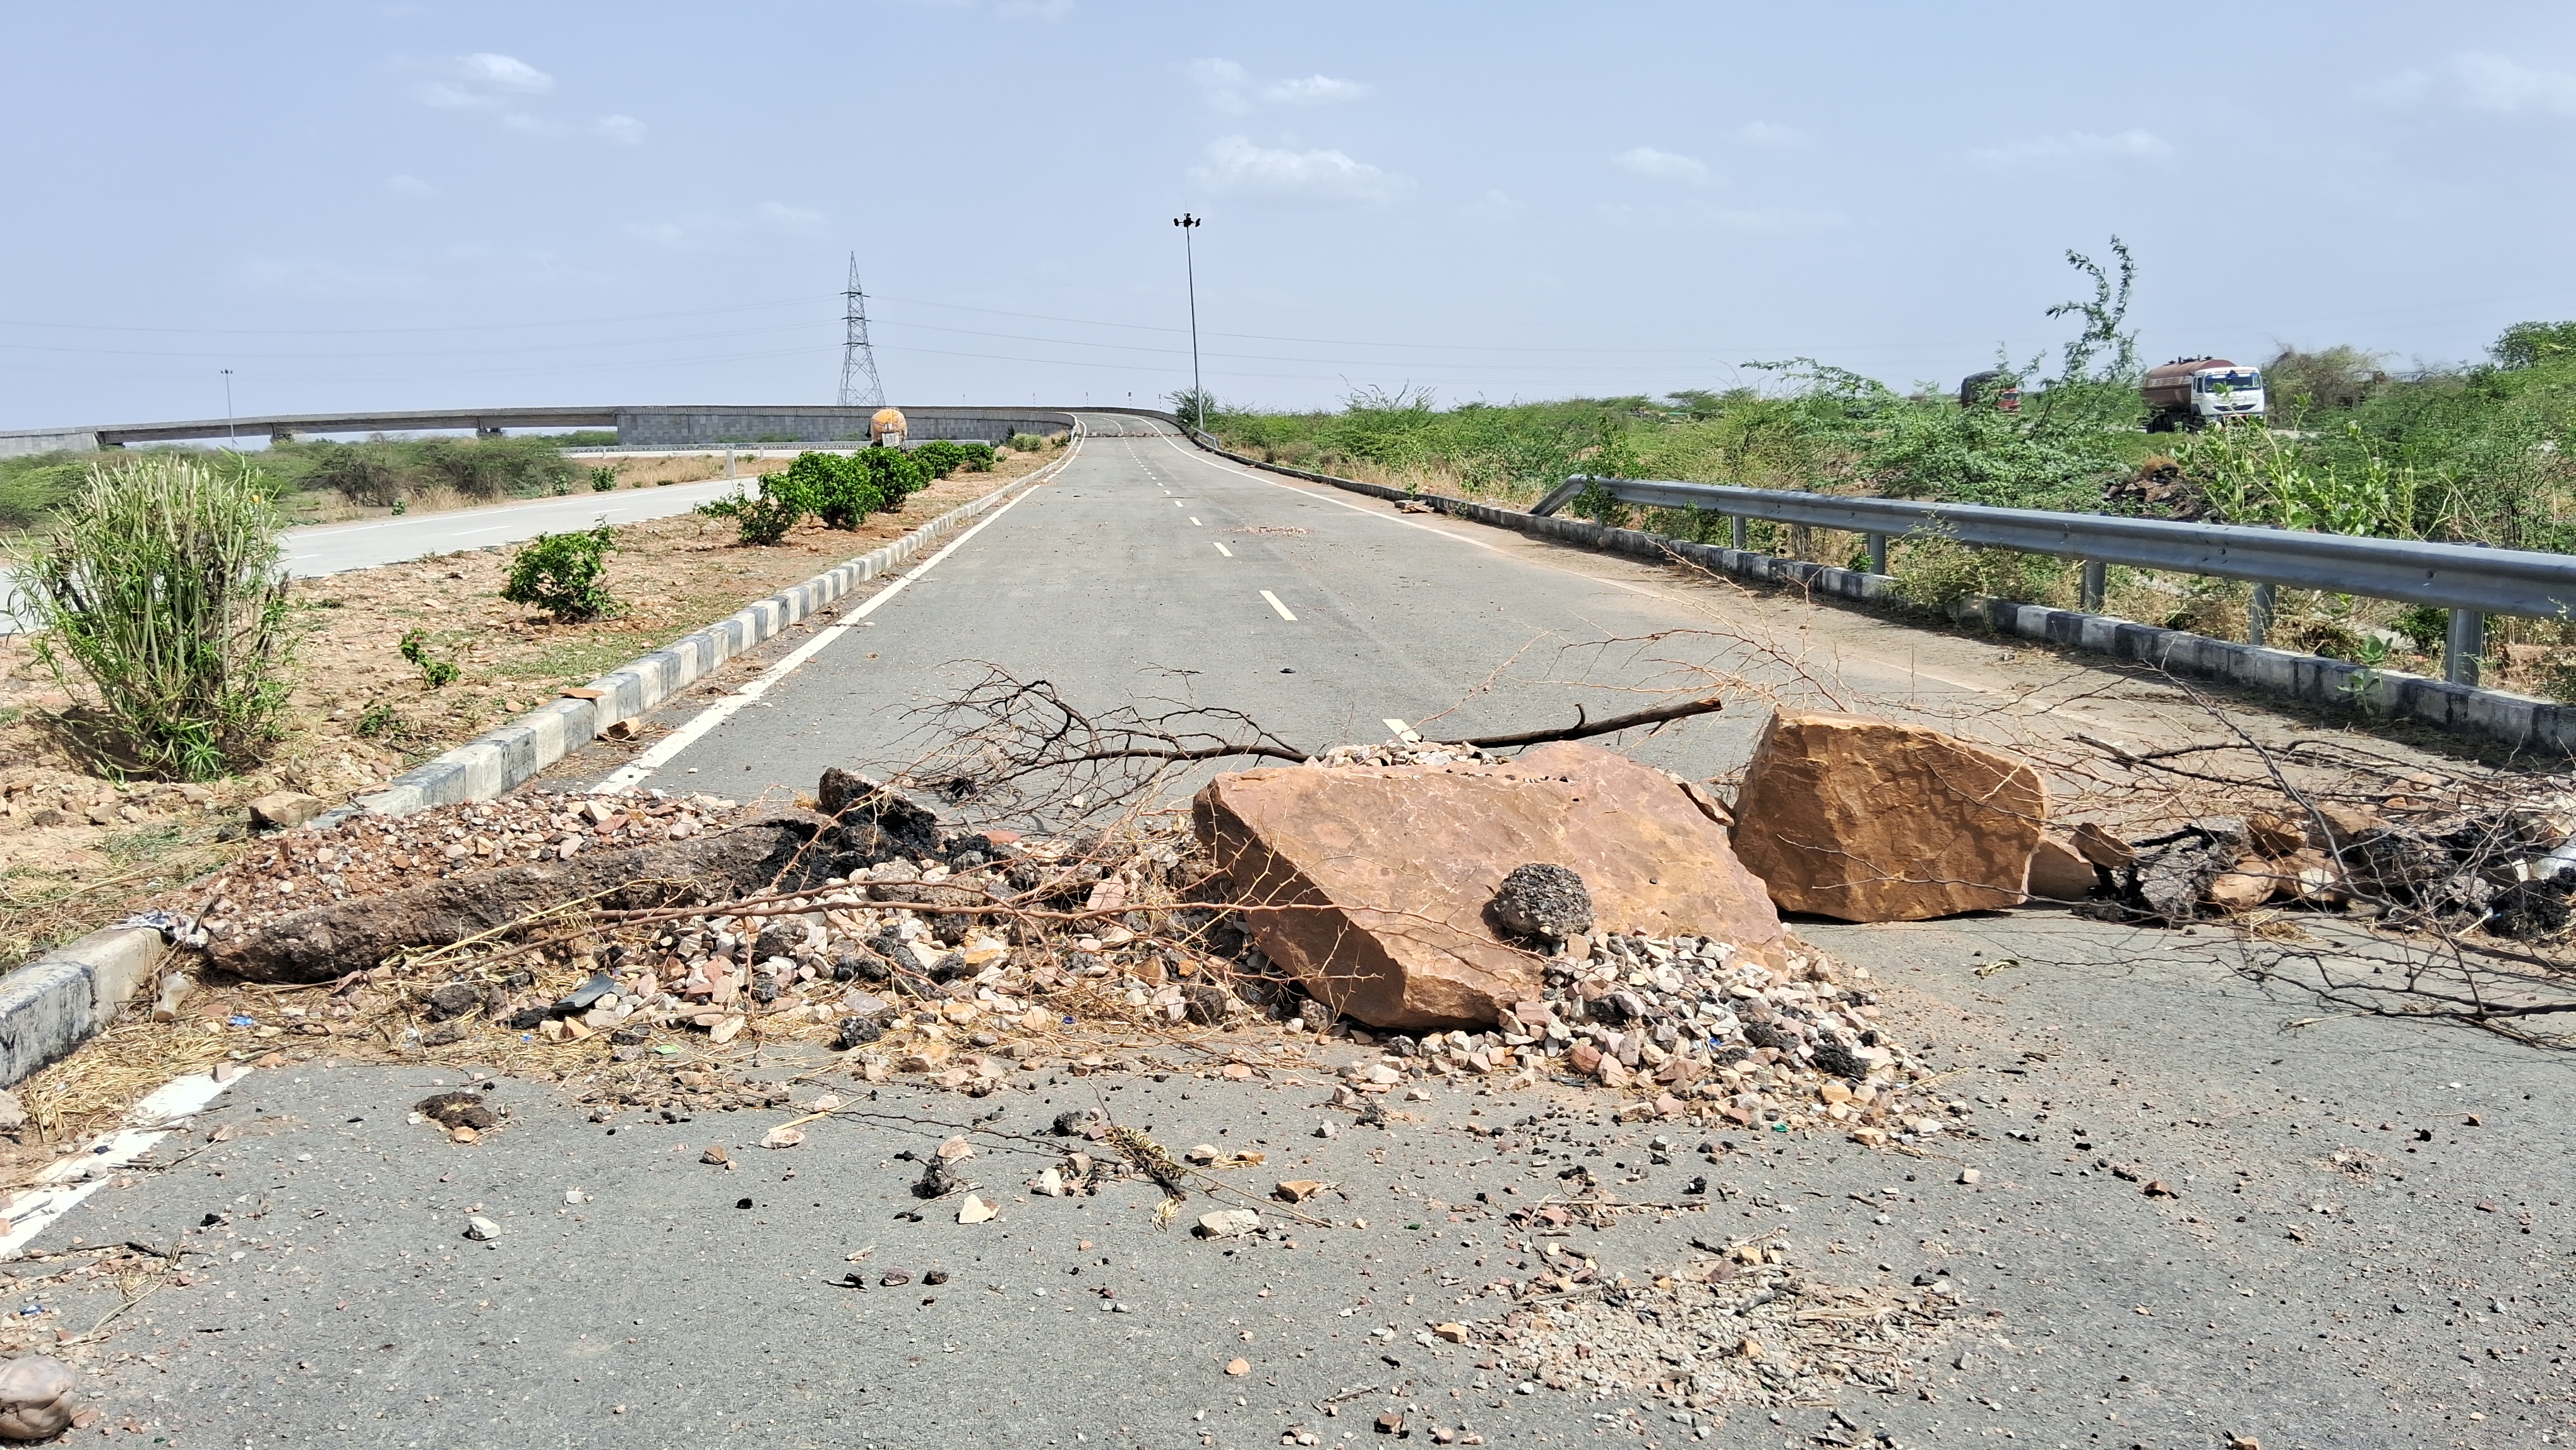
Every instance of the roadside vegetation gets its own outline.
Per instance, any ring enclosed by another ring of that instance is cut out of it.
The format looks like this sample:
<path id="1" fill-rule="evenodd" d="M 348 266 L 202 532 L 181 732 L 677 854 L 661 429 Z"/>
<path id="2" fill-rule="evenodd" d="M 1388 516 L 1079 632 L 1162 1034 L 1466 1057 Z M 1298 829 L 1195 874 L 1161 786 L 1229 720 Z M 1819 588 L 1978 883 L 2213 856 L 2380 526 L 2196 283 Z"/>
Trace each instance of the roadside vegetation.
<path id="1" fill-rule="evenodd" d="M 79 704 L 64 720 L 100 770 L 109 773 L 201 782 L 255 763 L 280 733 L 293 639 L 287 628 L 287 578 L 280 564 L 279 517 L 256 480 L 240 469 L 164 453 L 113 469 L 92 467 L 48 535 L 10 551 L 15 613 L 32 628 L 34 656 Z"/>
<path id="2" fill-rule="evenodd" d="M 995 453 L 988 473 L 965 462 L 901 511 L 876 512 L 846 531 L 806 518 L 774 547 L 743 550 L 723 522 L 686 515 L 623 525 L 591 561 L 597 530 L 558 536 L 544 546 L 498 547 L 294 582 L 273 616 L 264 597 L 258 619 L 273 624 L 270 682 L 284 693 L 265 726 L 211 736 L 241 741 L 214 779 L 148 771 L 134 748 L 109 748 L 102 691 L 69 652 L 73 638 L 103 633 L 87 622 L 61 638 L 0 634 L 0 968 L 117 918 L 250 847 L 243 803 L 270 790 L 296 790 L 336 802 L 377 787 L 397 772 L 755 600 L 900 536 L 923 520 L 1042 466 L 1041 454 Z M 239 485 L 245 476 L 222 455 L 178 450 L 103 454 L 110 469 L 197 468 Z M 77 495 L 37 532 L 11 542 L 13 573 L 25 551 L 50 549 L 59 529 L 98 536 L 113 512 L 92 523 Z M 162 578 L 165 564 L 128 549 L 120 573 Z M 41 641 L 72 669 L 59 677 L 37 654 Z M 239 510 L 264 494 L 254 482 L 230 496 Z M 185 765 L 187 751 L 164 749 L 163 757 Z M 180 591 L 145 592 L 175 605 Z M 205 719 L 242 719 L 219 709 Z"/>
<path id="3" fill-rule="evenodd" d="M 2116 238 L 2107 265 L 2070 251 L 2080 295 L 2049 310 L 2073 329 L 2055 356 L 1995 360 L 1993 378 L 1964 406 L 1957 381 L 1920 381 L 1901 387 L 1811 358 L 1746 363 L 1739 385 L 1643 396 L 1443 405 L 1425 390 L 1359 390 L 1333 411 L 1274 412 L 1207 401 L 1208 430 L 1229 448 L 1268 461 L 1409 488 L 1524 506 L 1575 473 L 1721 483 L 1761 488 L 2216 521 L 2576 553 L 2576 322 L 2515 324 L 2473 363 L 2400 369 L 2363 346 L 2278 347 L 2263 365 L 2270 423 L 2190 434 L 2149 434 L 2139 387 L 2145 370 L 2127 314 L 2135 263 Z M 2441 647 L 2440 613 L 2338 595 L 2283 590 L 2271 642 L 2366 664 L 2425 669 Z M 1989 554 L 1941 537 L 1897 541 L 1890 562 L 1907 595 L 1935 608 L 1970 594 L 2072 605 L 2076 571 L 2062 560 Z M 2239 639 L 2247 625 L 2248 585 L 2113 569 L 2108 607 L 2122 616 Z M 2576 629 L 2555 620 L 2495 620 L 2488 678 L 2509 688 L 2576 700 Z M 1572 512 L 1704 542 L 1725 541 L 1726 519 L 1627 507 L 1596 491 L 1577 499 Z M 1848 566 L 1866 556 L 1858 537 L 1752 522 L 1747 544 L 1765 552 Z M 2004 388 L 2020 390 L 2017 412 L 1996 405 Z"/>
<path id="4" fill-rule="evenodd" d="M 379 438 L 353 442 L 290 440 L 254 452 L 170 447 L 82 453 L 61 452 L 0 460 L 0 535 L 41 529 L 60 512 L 94 467 L 120 468 L 146 457 L 222 461 L 223 468 L 250 481 L 290 525 L 437 511 L 577 492 L 660 486 L 723 477 L 727 470 L 722 454 L 645 455 L 602 464 L 566 455 L 566 447 L 613 445 L 614 434 L 490 437 Z"/>
<path id="5" fill-rule="evenodd" d="M 959 470 L 990 472 L 998 455 L 993 445 L 936 440 L 911 448 L 863 448 L 850 454 L 810 451 L 797 456 L 785 470 L 760 476 L 756 492 L 742 491 L 697 507 L 699 515 L 734 521 L 742 544 L 758 546 L 778 544 L 800 523 L 811 517 L 830 529 L 854 530 L 872 513 L 899 511 L 908 497 Z"/>

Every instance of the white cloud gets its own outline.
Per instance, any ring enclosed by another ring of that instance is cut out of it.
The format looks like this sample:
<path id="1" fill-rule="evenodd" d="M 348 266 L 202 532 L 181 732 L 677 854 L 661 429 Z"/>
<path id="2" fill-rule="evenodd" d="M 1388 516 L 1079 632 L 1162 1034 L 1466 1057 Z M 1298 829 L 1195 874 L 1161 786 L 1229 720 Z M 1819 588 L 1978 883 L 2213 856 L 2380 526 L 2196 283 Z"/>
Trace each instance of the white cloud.
<path id="1" fill-rule="evenodd" d="M 1409 194 L 1415 186 L 1410 179 L 1357 160 L 1338 150 L 1320 149 L 1302 151 L 1259 147 L 1243 136 L 1229 136 L 1212 143 L 1206 152 L 1209 164 L 1192 170 L 1193 177 L 1213 190 L 1239 193 L 1305 196 L 1348 200 L 1383 201 Z"/>
<path id="2" fill-rule="evenodd" d="M 820 211 L 770 201 L 760 207 L 757 214 L 762 223 L 770 229 L 781 232 L 809 233 L 821 230 L 827 220 Z"/>
<path id="3" fill-rule="evenodd" d="M 475 53 L 462 58 L 460 65 L 461 71 L 475 82 L 493 91 L 515 94 L 545 94 L 555 87 L 551 76 L 513 57 L 494 53 Z"/>
<path id="4" fill-rule="evenodd" d="M 1183 71 L 1199 90 L 1204 101 L 1214 109 L 1234 115 L 1252 110 L 1247 94 L 1251 83 L 1249 73 L 1238 63 L 1216 58 L 1202 58 L 1191 61 Z"/>
<path id="5" fill-rule="evenodd" d="M 1292 105 L 1312 105 L 1335 104 L 1359 100 L 1372 93 L 1373 88 L 1363 83 L 1316 74 L 1311 76 L 1273 81 L 1263 86 L 1260 91 L 1261 98 L 1273 104 Z"/>
<path id="6" fill-rule="evenodd" d="M 1734 128 L 1729 134 L 1730 138 L 1741 145 L 1769 148 L 1788 148 L 1806 144 L 1810 139 L 1806 133 L 1794 127 L 1756 120 Z"/>
<path id="7" fill-rule="evenodd" d="M 407 174 L 395 174 L 384 179 L 380 184 L 382 190 L 391 195 L 406 198 L 422 198 L 435 195 L 435 188 L 420 178 Z"/>
<path id="8" fill-rule="evenodd" d="M 1227 114 L 1248 114 L 1260 105 L 1305 106 L 1336 104 L 1359 100 L 1373 93 L 1374 88 L 1364 83 L 1317 74 L 1304 77 L 1259 81 L 1241 64 L 1220 58 L 1202 58 L 1191 61 L 1183 71 L 1211 108 Z"/>
<path id="9" fill-rule="evenodd" d="M 2376 99 L 2402 105 L 2419 104 L 2431 98 L 2458 108 L 2495 114 L 2530 114 L 2576 115 L 2576 74 L 2536 69 L 2495 54 L 2480 52 L 2458 52 L 2431 70 L 2410 70 L 2369 88 Z"/>
<path id="10" fill-rule="evenodd" d="M 516 97 L 548 94 L 556 84 L 551 76 L 511 56 L 492 53 L 477 53 L 456 58 L 441 68 L 442 75 L 415 88 L 414 95 L 428 106 L 453 109 L 499 109 Z"/>
<path id="11" fill-rule="evenodd" d="M 442 109 L 495 113 L 499 125 L 523 135 L 551 138 L 578 136 L 625 145 L 642 144 L 648 131 L 643 122 L 629 115 L 614 112 L 582 123 L 568 122 L 528 109 L 529 99 L 553 93 L 556 79 L 517 58 L 495 53 L 477 53 L 441 62 L 434 77 L 415 86 L 411 94 L 423 104 Z"/>
<path id="12" fill-rule="evenodd" d="M 1706 185 L 1716 178 L 1703 162 L 1691 157 L 1646 146 L 1638 146 L 1611 158 L 1613 164 L 1630 173 L 1653 180 L 1692 185 Z"/>
<path id="13" fill-rule="evenodd" d="M 1969 160 L 1989 170 L 2085 169 L 2107 165 L 2162 161 L 2174 154 L 2171 144 L 2146 130 L 2134 128 L 2107 135 L 2080 131 L 2026 139 L 2001 146 L 1970 151 Z"/>

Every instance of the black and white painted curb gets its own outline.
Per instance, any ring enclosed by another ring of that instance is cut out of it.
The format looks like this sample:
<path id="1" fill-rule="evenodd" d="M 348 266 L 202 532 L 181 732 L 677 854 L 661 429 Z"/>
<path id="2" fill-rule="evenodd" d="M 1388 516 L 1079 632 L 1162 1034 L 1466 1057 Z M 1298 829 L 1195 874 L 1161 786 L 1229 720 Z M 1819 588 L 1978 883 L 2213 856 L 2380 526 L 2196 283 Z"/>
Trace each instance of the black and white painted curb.
<path id="1" fill-rule="evenodd" d="M 527 781 L 612 724 L 642 715 L 730 659 L 784 631 L 870 580 L 893 572 L 986 513 L 1052 477 L 1075 455 L 1073 447 L 1045 466 L 942 515 L 902 538 L 754 603 L 734 615 L 591 681 L 580 697 L 567 695 L 397 776 L 386 786 L 316 820 L 319 828 L 360 813 L 401 815 L 438 805 L 493 798 Z M 170 943 L 160 928 L 128 924 L 96 931 L 33 959 L 0 979 L 0 1085 L 11 1085 L 67 1055 L 112 1022 L 135 993 L 153 981 Z M 9 1252 L 10 1238 L 0 1234 L 0 1256 Z"/>

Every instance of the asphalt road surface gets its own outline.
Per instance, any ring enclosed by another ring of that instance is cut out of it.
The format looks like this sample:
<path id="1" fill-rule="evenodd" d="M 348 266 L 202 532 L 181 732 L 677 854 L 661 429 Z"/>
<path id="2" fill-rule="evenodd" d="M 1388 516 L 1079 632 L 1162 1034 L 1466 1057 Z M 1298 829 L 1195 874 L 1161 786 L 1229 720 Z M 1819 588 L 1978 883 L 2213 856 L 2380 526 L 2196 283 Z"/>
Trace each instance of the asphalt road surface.
<path id="1" fill-rule="evenodd" d="M 1241 711 L 1294 746 L 1385 740 L 1398 721 L 1456 739 L 1573 722 L 1579 707 L 1596 718 L 1664 701 L 1646 689 L 1702 688 L 1738 695 L 1747 679 L 1783 698 L 1830 706 L 1864 698 L 1938 718 L 2006 706 L 2052 724 L 2153 740 L 2206 722 L 2175 690 L 2123 682 L 2106 698 L 2103 676 L 1971 639 L 1915 632 L 1669 577 L 1670 572 L 1391 506 L 1218 460 L 1144 420 L 1102 416 L 1059 478 L 1006 505 L 955 546 L 885 585 L 906 591 L 863 619 L 818 619 L 734 666 L 734 678 L 757 672 L 822 629 L 847 629 L 720 723 L 693 734 L 703 694 L 668 705 L 642 739 L 648 758 L 602 745 L 578 754 L 555 779 L 748 794 L 809 790 L 826 765 L 908 766 L 938 738 L 926 713 L 992 668 L 1048 682 L 1081 709 L 1219 707 Z M 1723 715 L 1617 744 L 1660 766 L 1703 776 L 1739 763 L 1768 711 L 1757 694 Z"/>
<path id="2" fill-rule="evenodd" d="M 1402 1414 L 1411 1439 L 1464 1426 L 1492 1443 L 2146 1447 L 2528 1446 L 2576 1437 L 2568 1061 L 2463 1028 L 2351 1016 L 2251 974 L 2220 933 L 2140 932 L 2029 910 L 1899 927 L 1801 924 L 1802 935 L 1876 975 L 1889 1017 L 1975 1108 L 1976 1131 L 1921 1158 L 1869 1152 L 1835 1138 L 1607 1124 L 1599 1096 L 1445 1091 L 1379 1130 L 1328 1107 L 1324 1062 L 1256 1077 L 1025 1074 L 988 1100 L 863 1087 L 828 1062 L 772 1057 L 760 1071 L 855 1099 L 789 1151 L 750 1147 L 790 1110 L 594 1123 L 571 1083 L 499 1082 L 509 1124 L 478 1146 L 450 1145 L 405 1110 L 462 1070 L 303 1062 L 246 1077 L 210 1115 L 237 1135 L 94 1197 L 39 1238 L 22 1278 L 58 1270 L 97 1243 L 183 1244 L 190 1283 L 161 1289 L 109 1325 L 97 1388 L 108 1419 L 179 1445 L 667 1445 L 743 1433 L 779 1445 L 1272 1446 L 1298 1428 L 1329 1445 L 1374 1442 L 1377 1416 Z M 744 662 L 719 689 L 846 627 L 727 721 L 674 748 L 646 783 L 732 794 L 807 789 L 826 764 L 899 763 L 965 661 L 992 661 L 1104 706 L 1149 694 L 1241 707 L 1298 743 L 1368 740 L 1444 708 L 1443 735 L 1529 725 L 1619 700 L 1619 685 L 1737 667 L 1832 698 L 1870 697 L 2155 739 L 2187 727 L 2187 706 L 2088 666 L 1672 578 L 1662 571 L 1413 516 L 1215 463 L 1163 436 L 1090 436 L 1072 465 L 933 560 Z M 1846 1286 L 1946 1277 L 1966 1300 L 1900 1392 L 1685 1424 L 1656 1403 L 1507 1384 L 1489 1350 L 1415 1338 L 1443 1320 L 1488 1327 L 1507 1306 L 1480 1286 L 1528 1273 L 1540 1246 L 1498 1213 L 1551 1191 L 1569 1161 L 1618 1178 L 1629 1201 L 1676 1204 L 1567 1236 L 1609 1274 L 1643 1281 L 1698 1257 L 1690 1245 L 1783 1231 L 1802 1276 Z M 1247 1186 L 1300 1175 L 1342 1185 L 1317 1206 L 1343 1226 L 1216 1245 L 1152 1227 L 1150 1188 L 1048 1200 L 1020 1188 L 1045 1160 L 1031 1142 L 1059 1110 L 1104 1105 L 1169 1145 L 1203 1142 L 1269 1153 Z M 991 1112 L 969 1172 L 1004 1209 L 980 1226 L 908 1196 L 919 1152 Z M 1621 746 L 1695 774 L 1738 764 L 1757 709 Z M 83 1330 L 122 1301 L 97 1282 L 22 1292 L 39 1321 Z M 579 753 L 544 787 L 575 788 L 636 763 L 630 747 Z M 702 694 L 656 717 L 640 745 L 683 739 Z M 912 1284 L 835 1288 L 856 1254 Z M 1271 1034 L 1242 1028 L 1228 1045 L 1277 1065 Z M 1680 1140 L 1667 1165 L 1643 1156 L 1656 1131 Z M 475 1213 L 501 1226 L 489 1244 L 462 1237 Z M 732 1172 L 699 1161 L 710 1142 L 730 1146 Z"/>
<path id="3" fill-rule="evenodd" d="M 441 554 L 517 542 L 545 533 L 585 529 L 600 521 L 615 525 L 685 513 L 747 484 L 748 480 L 736 479 L 566 496 L 344 524 L 308 526 L 285 531 L 285 564 L 296 577 L 316 577 Z"/>

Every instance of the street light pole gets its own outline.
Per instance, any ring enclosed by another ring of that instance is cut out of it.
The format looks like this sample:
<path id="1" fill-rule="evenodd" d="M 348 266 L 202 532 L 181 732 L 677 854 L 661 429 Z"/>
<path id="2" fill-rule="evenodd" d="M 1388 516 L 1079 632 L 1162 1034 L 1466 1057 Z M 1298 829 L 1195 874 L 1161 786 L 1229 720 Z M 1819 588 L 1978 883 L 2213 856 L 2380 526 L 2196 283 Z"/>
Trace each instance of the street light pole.
<path id="1" fill-rule="evenodd" d="M 232 392 L 232 378 L 234 370 L 228 367 L 220 369 L 224 382 L 226 403 L 228 443 L 234 451 L 238 451 L 237 432 L 234 425 L 234 408 Z"/>
<path id="2" fill-rule="evenodd" d="M 1187 270 L 1193 365 L 1193 398 L 1199 432 L 1205 433 L 1205 397 L 1201 373 L 1199 343 L 1195 307 L 1194 251 L 1190 235 L 1198 227 L 1204 225 L 1204 220 L 1185 211 L 1183 217 L 1174 219 L 1173 225 L 1183 229 L 1185 245 L 1185 266 Z"/>

